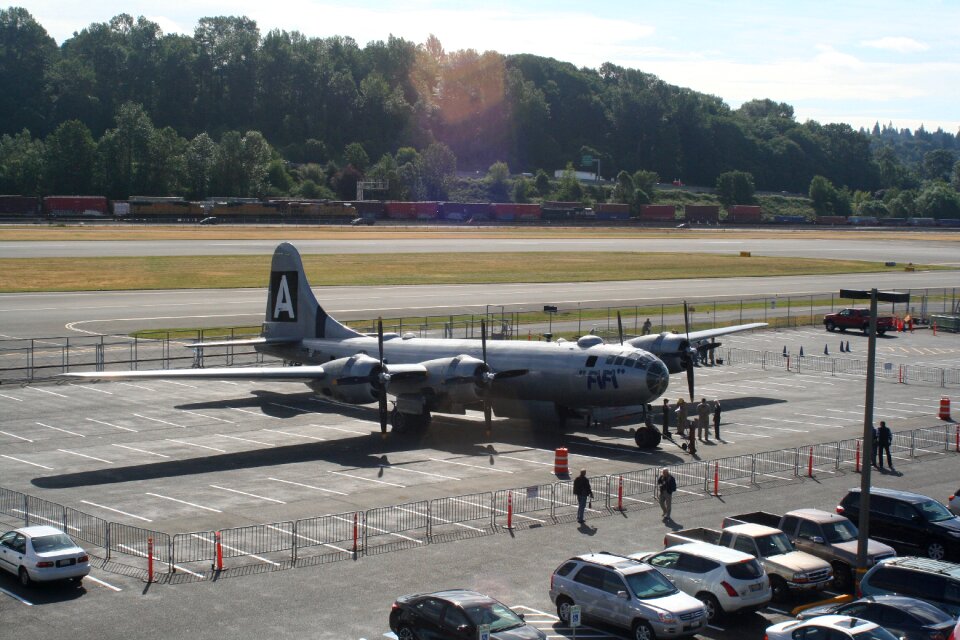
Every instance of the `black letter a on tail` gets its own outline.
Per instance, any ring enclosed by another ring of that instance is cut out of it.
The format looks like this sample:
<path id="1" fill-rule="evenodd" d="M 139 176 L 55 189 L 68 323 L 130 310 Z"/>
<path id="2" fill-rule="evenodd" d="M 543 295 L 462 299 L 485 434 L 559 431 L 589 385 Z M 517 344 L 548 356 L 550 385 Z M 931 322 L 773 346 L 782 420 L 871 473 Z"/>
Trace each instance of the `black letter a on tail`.
<path id="1" fill-rule="evenodd" d="M 269 320 L 273 322 L 297 322 L 298 304 L 298 271 L 271 272 L 269 308 L 270 315 Z"/>

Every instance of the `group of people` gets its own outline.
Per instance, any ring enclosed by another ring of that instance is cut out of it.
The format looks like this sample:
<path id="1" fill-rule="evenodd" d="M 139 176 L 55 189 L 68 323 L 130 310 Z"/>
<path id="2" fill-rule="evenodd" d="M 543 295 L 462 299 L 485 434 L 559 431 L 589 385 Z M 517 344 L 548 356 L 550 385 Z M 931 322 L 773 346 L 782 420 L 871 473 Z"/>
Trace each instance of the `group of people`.
<path id="1" fill-rule="evenodd" d="M 711 414 L 713 419 L 713 429 L 715 439 L 720 440 L 720 427 L 722 412 L 720 401 L 716 399 L 711 405 L 704 397 L 694 408 L 696 419 L 690 420 L 690 407 L 683 398 L 678 399 L 676 405 L 671 409 L 669 400 L 664 397 L 662 411 L 662 435 L 667 438 L 672 438 L 670 429 L 671 419 L 671 414 L 675 414 L 677 434 L 682 438 L 689 439 L 684 448 L 691 454 L 696 453 L 696 443 L 697 439 L 707 442 L 710 440 L 709 425 Z"/>
<path id="2" fill-rule="evenodd" d="M 657 494 L 662 513 L 662 520 L 666 521 L 671 518 L 672 504 L 672 496 L 677 490 L 676 479 L 670 474 L 669 469 L 665 467 L 661 469 L 661 473 L 657 480 Z M 593 496 L 592 490 L 586 469 L 581 469 L 577 478 L 574 479 L 572 490 L 578 501 L 577 523 L 584 524 L 585 520 L 585 512 Z"/>

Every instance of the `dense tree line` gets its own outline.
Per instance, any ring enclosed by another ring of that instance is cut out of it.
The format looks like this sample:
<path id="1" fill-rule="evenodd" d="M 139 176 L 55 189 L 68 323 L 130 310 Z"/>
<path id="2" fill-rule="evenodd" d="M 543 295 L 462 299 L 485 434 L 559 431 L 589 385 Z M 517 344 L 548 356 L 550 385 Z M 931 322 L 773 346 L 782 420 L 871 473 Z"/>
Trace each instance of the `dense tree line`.
<path id="1" fill-rule="evenodd" d="M 155 22 L 125 15 L 91 25 L 58 45 L 24 8 L 10 8 L 0 13 L 0 191 L 33 194 L 55 192 L 102 193 L 119 199 L 134 194 L 189 196 L 296 194 L 308 197 L 350 197 L 358 179 L 376 177 L 390 179 L 390 197 L 445 198 L 456 168 L 490 173 L 481 185 L 489 194 L 521 200 L 544 195 L 540 179 L 511 179 L 509 171 L 527 173 L 579 165 L 582 156 L 591 155 L 606 178 L 616 180 L 613 198 L 637 204 L 655 197 L 633 182 L 638 172 L 691 184 L 724 186 L 734 200 L 752 197 L 752 190 L 808 193 L 816 177 L 818 198 L 829 184 L 835 195 L 817 201 L 821 214 L 855 206 L 891 215 L 915 209 L 923 194 L 932 202 L 951 202 L 960 184 L 956 135 L 881 128 L 859 132 L 846 125 L 796 121 L 792 106 L 760 98 L 733 110 L 717 97 L 670 85 L 650 74 L 609 64 L 591 70 L 544 57 L 464 50 L 448 53 L 434 36 L 420 46 L 395 37 L 361 46 L 348 37 L 311 38 L 295 31 L 273 30 L 263 35 L 254 21 L 244 17 L 201 18 L 192 35 L 164 34 Z M 577 189 L 561 180 L 560 195 L 575 196 Z"/>

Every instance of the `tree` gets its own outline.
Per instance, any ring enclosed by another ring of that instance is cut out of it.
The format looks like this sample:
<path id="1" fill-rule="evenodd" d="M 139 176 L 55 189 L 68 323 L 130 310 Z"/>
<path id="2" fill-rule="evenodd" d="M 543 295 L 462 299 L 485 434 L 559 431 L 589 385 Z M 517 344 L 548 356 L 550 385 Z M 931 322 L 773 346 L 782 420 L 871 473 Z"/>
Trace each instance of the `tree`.
<path id="1" fill-rule="evenodd" d="M 937 181 L 925 187 L 920 193 L 915 202 L 915 208 L 917 216 L 935 218 L 949 218 L 953 219 L 960 218 L 960 195 L 943 181 Z"/>
<path id="2" fill-rule="evenodd" d="M 443 200 L 447 199 L 450 181 L 456 173 L 457 159 L 449 147 L 442 143 L 433 143 L 424 151 L 421 161 L 421 175 L 427 200 Z"/>
<path id="3" fill-rule="evenodd" d="M 115 127 L 107 131 L 101 139 L 98 146 L 102 174 L 101 181 L 106 194 L 112 198 L 126 198 L 134 194 L 155 195 L 148 192 L 148 174 L 150 150 L 150 143 L 155 133 L 154 127 L 143 106 L 137 103 L 128 102 L 122 105 L 115 116 Z"/>
<path id="4" fill-rule="evenodd" d="M 551 187 L 551 183 L 549 175 L 542 169 L 539 169 L 536 173 L 534 180 L 534 185 L 538 194 L 543 197 L 545 197 L 550 193 Z"/>
<path id="5" fill-rule="evenodd" d="M 76 120 L 71 120 L 61 124 L 45 141 L 45 164 L 44 183 L 46 192 L 75 195 L 95 195 L 94 186 L 94 171 L 96 152 L 96 145 L 89 129 L 82 123 Z"/>
<path id="6" fill-rule="evenodd" d="M 525 177 L 521 176 L 514 181 L 513 190 L 513 201 L 517 203 L 526 203 L 530 202 L 530 197 L 534 190 L 534 186 L 532 181 Z"/>
<path id="7" fill-rule="evenodd" d="M 944 149 L 936 149 L 925 154 L 923 158 L 923 171 L 926 178 L 932 180 L 945 180 L 949 178 L 951 171 L 956 160 L 955 154 L 948 150 Z"/>
<path id="8" fill-rule="evenodd" d="M 634 188 L 643 191 L 652 199 L 656 186 L 660 180 L 659 176 L 656 172 L 644 170 L 638 170 L 633 174 L 632 179 Z"/>
<path id="9" fill-rule="evenodd" d="M 204 132 L 191 140 L 186 151 L 186 189 L 188 197 L 195 199 L 203 199 L 210 195 L 210 186 L 212 180 L 217 144 Z"/>
<path id="10" fill-rule="evenodd" d="M 719 175 L 716 182 L 716 190 L 721 203 L 726 207 L 738 204 L 748 205 L 754 202 L 755 187 L 752 174 L 742 171 L 730 171 Z"/>
<path id="11" fill-rule="evenodd" d="M 362 144 L 354 142 L 346 146 L 344 153 L 344 162 L 349 165 L 352 165 L 356 170 L 362 174 L 365 172 L 369 164 L 369 158 Z"/>
<path id="12" fill-rule="evenodd" d="M 823 176 L 817 175 L 811 181 L 808 194 L 812 202 L 813 209 L 818 216 L 832 214 L 834 210 L 833 206 L 836 199 L 837 193 L 836 189 L 830 181 Z"/>
<path id="13" fill-rule="evenodd" d="M 493 202 L 504 202 L 508 201 L 508 196 L 509 186 L 508 182 L 510 174 L 509 166 L 506 163 L 498 161 L 490 166 L 485 179 L 488 186 L 490 197 Z"/>
<path id="14" fill-rule="evenodd" d="M 13 133 L 26 129 L 43 134 L 49 131 L 47 119 L 51 105 L 47 92 L 45 77 L 48 70 L 57 60 L 58 52 L 56 43 L 26 9 L 16 7 L 0 10 L 0 133 Z"/>
<path id="15" fill-rule="evenodd" d="M 577 177 L 572 163 L 568 163 L 559 181 L 556 198 L 560 201 L 571 202 L 579 202 L 583 196 L 583 189 Z"/>
<path id="16" fill-rule="evenodd" d="M 613 192 L 612 198 L 615 202 L 628 204 L 633 202 L 635 189 L 633 180 L 629 174 L 625 171 L 620 171 L 616 178 L 616 185 Z"/>
<path id="17" fill-rule="evenodd" d="M 36 196 L 41 195 L 41 180 L 45 165 L 45 149 L 42 141 L 32 138 L 29 131 L 25 130 L 14 136 L 4 134 L 0 139 L 0 192 Z"/>

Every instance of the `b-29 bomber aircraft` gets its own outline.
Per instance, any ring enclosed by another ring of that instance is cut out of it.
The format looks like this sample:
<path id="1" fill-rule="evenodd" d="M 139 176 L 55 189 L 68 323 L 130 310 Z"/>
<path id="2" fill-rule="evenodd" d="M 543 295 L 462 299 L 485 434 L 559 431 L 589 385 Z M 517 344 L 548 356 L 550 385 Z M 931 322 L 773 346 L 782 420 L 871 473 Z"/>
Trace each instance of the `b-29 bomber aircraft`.
<path id="1" fill-rule="evenodd" d="M 259 338 L 195 343 L 192 348 L 252 346 L 258 351 L 295 365 L 276 367 L 239 367 L 70 373 L 66 376 L 99 379 L 191 379 L 301 381 L 321 396 L 352 405 L 378 403 L 381 433 L 386 434 L 388 421 L 395 433 L 427 427 L 432 413 L 463 414 L 469 409 L 482 410 L 489 435 L 492 415 L 561 424 L 570 418 L 590 418 L 595 410 L 607 415 L 629 415 L 660 397 L 668 389 L 670 370 L 662 357 L 676 369 L 686 368 L 692 399 L 696 333 L 687 338 L 671 333 L 635 338 L 650 344 L 651 352 L 621 339 L 619 344 L 605 344 L 600 336 L 586 335 L 575 341 L 488 341 L 482 324 L 481 340 L 424 338 L 383 332 L 381 321 L 376 335 L 362 334 L 344 325 L 326 313 L 310 289 L 299 252 L 290 243 L 280 243 L 272 259 L 265 318 Z M 659 445 L 659 434 L 637 429 L 637 446 L 647 447 Z M 709 337 L 753 328 L 763 323 L 709 330 Z M 394 408 L 388 412 L 388 395 L 394 398 Z"/>

